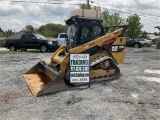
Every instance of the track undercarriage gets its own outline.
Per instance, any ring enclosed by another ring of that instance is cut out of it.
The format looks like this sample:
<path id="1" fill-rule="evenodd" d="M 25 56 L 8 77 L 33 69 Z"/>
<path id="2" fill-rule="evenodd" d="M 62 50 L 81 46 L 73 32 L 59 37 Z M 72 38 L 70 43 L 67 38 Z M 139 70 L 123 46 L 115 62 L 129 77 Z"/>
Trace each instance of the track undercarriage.
<path id="1" fill-rule="evenodd" d="M 91 81 L 94 80 L 104 80 L 115 79 L 119 77 L 120 76 L 120 72 L 119 68 L 112 58 L 111 57 L 101 56 L 93 60 L 91 60 L 90 65 L 90 77 Z"/>

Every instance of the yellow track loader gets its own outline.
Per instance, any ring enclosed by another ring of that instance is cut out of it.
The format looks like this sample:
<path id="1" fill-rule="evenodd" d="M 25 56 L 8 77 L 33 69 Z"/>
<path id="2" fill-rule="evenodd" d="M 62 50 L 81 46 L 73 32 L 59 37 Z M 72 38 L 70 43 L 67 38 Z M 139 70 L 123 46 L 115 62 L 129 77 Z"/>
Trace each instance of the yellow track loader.
<path id="1" fill-rule="evenodd" d="M 124 36 L 125 32 L 127 28 L 127 25 L 119 26 L 111 26 L 115 28 L 119 27 L 121 28 L 119 28 L 113 32 L 108 32 L 109 27 L 103 27 L 102 24 L 103 20 L 98 18 L 89 18 L 77 16 L 72 16 L 71 18 L 66 21 L 67 26 L 75 25 L 75 32 L 73 36 L 73 42 L 74 40 L 72 47 L 68 48 L 69 44 L 64 44 L 58 48 L 51 58 L 50 58 L 49 62 L 45 61 L 41 61 L 28 71 L 25 73 L 24 77 L 31 91 L 34 96 L 40 96 L 44 94 L 55 92 L 63 91 L 63 90 L 67 89 L 70 84 L 70 64 L 69 60 L 70 54 L 75 53 L 89 53 L 90 55 L 90 80 L 91 82 L 95 80 L 105 80 L 118 78 L 120 75 L 120 71 L 118 66 L 116 65 L 124 63 L 125 49 L 126 38 Z"/>

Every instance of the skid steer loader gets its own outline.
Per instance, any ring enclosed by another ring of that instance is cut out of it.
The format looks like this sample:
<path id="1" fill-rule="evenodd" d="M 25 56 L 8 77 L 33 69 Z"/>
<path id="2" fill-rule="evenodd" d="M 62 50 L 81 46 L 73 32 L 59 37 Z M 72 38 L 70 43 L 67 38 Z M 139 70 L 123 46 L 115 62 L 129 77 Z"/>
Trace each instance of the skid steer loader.
<path id="1" fill-rule="evenodd" d="M 76 16 L 72 16 L 71 18 L 66 21 L 67 26 L 75 25 L 76 30 L 73 38 L 74 42 L 73 41 L 72 47 L 68 48 L 69 44 L 64 44 L 60 46 L 50 59 L 49 62 L 46 60 L 41 61 L 28 71 L 25 73 L 24 78 L 28 85 L 31 91 L 34 96 L 40 96 L 47 93 L 63 91 L 63 90 L 67 89 L 70 84 L 70 64 L 69 59 L 71 53 L 89 53 L 90 55 L 90 80 L 91 82 L 95 80 L 105 80 L 118 78 L 120 75 L 120 70 L 118 66 L 116 65 L 124 63 L 125 49 L 126 38 L 124 36 L 125 30 L 126 32 L 127 25 L 117 26 L 113 26 L 114 28 L 121 27 L 113 32 L 109 32 L 105 33 L 110 27 L 103 27 L 102 24 L 103 20 L 98 18 L 91 18 Z"/>

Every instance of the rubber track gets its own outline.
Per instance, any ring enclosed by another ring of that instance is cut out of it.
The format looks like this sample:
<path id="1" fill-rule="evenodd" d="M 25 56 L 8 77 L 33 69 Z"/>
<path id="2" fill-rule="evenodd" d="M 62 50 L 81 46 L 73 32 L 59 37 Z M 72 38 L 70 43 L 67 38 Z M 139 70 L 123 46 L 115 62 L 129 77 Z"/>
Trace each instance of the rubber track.
<path id="1" fill-rule="evenodd" d="M 113 61 L 114 64 L 119 69 L 119 68 L 115 62 L 111 57 L 107 57 L 107 56 L 101 56 L 95 59 L 90 61 L 90 67 L 92 67 L 92 66 L 99 64 L 101 62 L 103 61 L 109 59 Z M 113 79 L 116 79 L 119 78 L 121 75 L 120 72 L 116 76 L 112 76 L 112 77 L 105 77 L 104 79 L 102 76 L 101 78 L 91 79 L 91 81 L 104 81 L 104 80 L 113 80 Z M 119 71 L 120 71 L 120 70 Z"/>

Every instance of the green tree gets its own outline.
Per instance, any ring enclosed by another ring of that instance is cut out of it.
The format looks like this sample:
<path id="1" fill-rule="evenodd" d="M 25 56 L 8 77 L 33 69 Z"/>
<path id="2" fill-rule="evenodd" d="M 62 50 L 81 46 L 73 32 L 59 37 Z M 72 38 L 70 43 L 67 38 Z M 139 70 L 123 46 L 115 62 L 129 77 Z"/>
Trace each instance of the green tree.
<path id="1" fill-rule="evenodd" d="M 141 28 L 142 30 L 143 26 L 140 22 L 140 18 L 141 19 L 137 14 L 134 14 L 130 16 L 126 19 L 126 21 L 128 24 L 129 25 L 127 31 L 126 32 L 126 36 L 132 38 L 133 39 L 138 38 L 141 33 Z"/>
<path id="2" fill-rule="evenodd" d="M 8 30 L 3 32 L 4 37 L 8 37 L 14 34 L 15 33 L 11 30 Z"/>
<path id="3" fill-rule="evenodd" d="M 4 36 L 3 32 L 0 32 L 0 37 L 4 37 Z"/>
<path id="4" fill-rule="evenodd" d="M 40 26 L 38 30 L 36 31 L 39 33 L 47 37 L 57 37 L 59 33 L 66 33 L 67 29 L 67 26 L 65 25 L 58 24 L 48 23 L 48 24 Z"/>
<path id="5" fill-rule="evenodd" d="M 3 31 L 0 26 L 0 32 L 4 32 Z"/>
<path id="6" fill-rule="evenodd" d="M 93 6 L 89 5 L 89 9 L 87 4 L 81 4 L 80 7 L 80 9 L 84 9 L 97 10 L 101 11 L 101 8 L 96 6 Z"/>
<path id="7" fill-rule="evenodd" d="M 86 4 L 81 4 L 80 7 L 82 9 L 86 9 L 91 9 L 91 5 L 89 5 L 89 8 L 88 7 L 88 5 Z"/>
<path id="8" fill-rule="evenodd" d="M 148 33 L 146 31 L 142 31 L 140 37 L 143 38 L 148 39 L 149 37 L 148 38 Z"/>
<path id="9" fill-rule="evenodd" d="M 24 30 L 25 32 L 34 33 L 34 27 L 32 25 L 28 25 L 26 26 L 25 26 Z"/>
<path id="10" fill-rule="evenodd" d="M 103 26 L 112 26 L 121 25 L 125 24 L 125 19 L 124 18 L 120 16 L 120 14 L 116 12 L 117 13 L 110 14 L 108 10 L 102 12 L 102 17 L 104 21 L 103 22 Z M 118 28 L 112 28 L 108 30 L 113 31 Z"/>
<path id="11" fill-rule="evenodd" d="M 102 12 L 102 16 L 104 21 L 103 24 L 105 26 L 110 26 L 121 25 L 125 23 L 125 19 L 124 18 L 120 16 L 120 14 L 116 12 L 117 13 L 109 14 L 109 13 L 108 9 L 107 11 Z"/>
<path id="12" fill-rule="evenodd" d="M 4 37 L 4 32 L 1 28 L 0 26 L 0 37 Z"/>
<path id="13" fill-rule="evenodd" d="M 154 32 L 154 35 L 158 35 L 158 33 L 156 32 Z"/>

